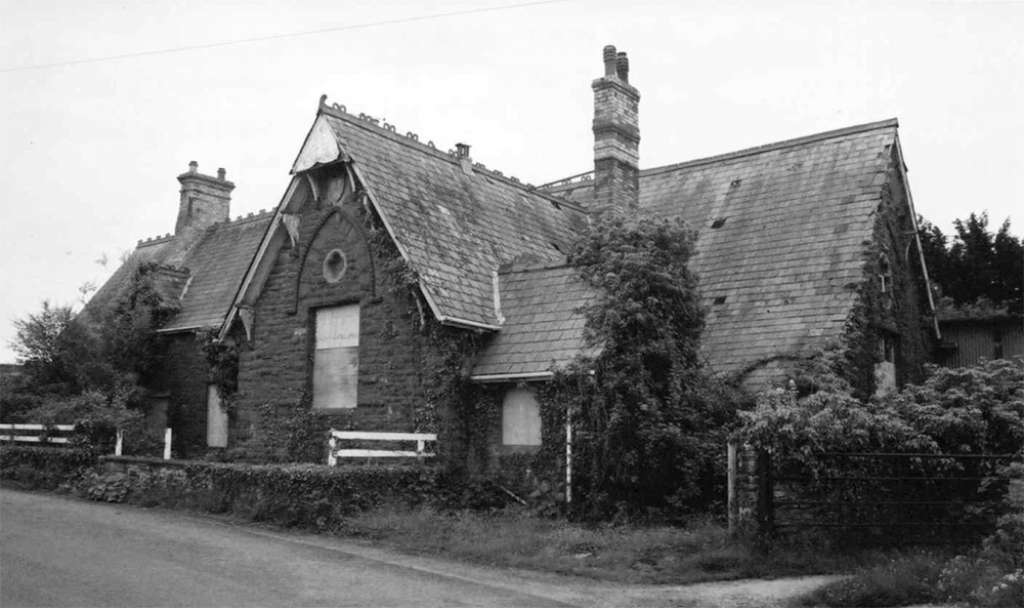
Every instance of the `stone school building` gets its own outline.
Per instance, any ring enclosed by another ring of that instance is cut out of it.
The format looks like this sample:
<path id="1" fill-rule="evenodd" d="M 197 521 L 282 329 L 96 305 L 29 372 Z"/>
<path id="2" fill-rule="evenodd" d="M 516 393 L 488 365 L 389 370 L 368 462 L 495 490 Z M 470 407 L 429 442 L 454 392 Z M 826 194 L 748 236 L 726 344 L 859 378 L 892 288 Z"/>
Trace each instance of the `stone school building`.
<path id="1" fill-rule="evenodd" d="M 581 308 L 598 297 L 566 263 L 565 253 L 599 213 L 618 213 L 682 219 L 699 234 L 693 266 L 708 313 L 701 351 L 710 369 L 754 390 L 785 381 L 793 363 L 833 345 L 855 354 L 848 376 L 865 396 L 918 378 L 929 347 L 927 286 L 896 120 L 883 120 L 661 167 L 640 168 L 639 90 L 630 82 L 628 56 L 606 46 L 602 72 L 593 82 L 594 169 L 551 184 L 534 186 L 474 162 L 468 144 L 445 150 L 430 140 L 322 98 L 307 134 L 297 134 L 297 155 L 280 204 L 272 211 L 230 220 L 231 183 L 223 170 L 206 176 L 194 162 L 178 178 L 181 188 L 173 234 L 144 241 L 95 297 L 100 303 L 114 297 L 141 263 L 153 264 L 181 310 L 159 330 L 167 344 L 162 371 L 151 383 L 154 406 L 176 431 L 175 453 L 189 458 L 222 447 L 253 459 L 279 459 L 287 450 L 289 426 L 299 419 L 327 428 L 381 431 L 440 431 L 438 450 L 452 458 L 466 458 L 471 443 L 479 468 L 505 453 L 532 454 L 560 431 L 545 428 L 534 389 L 585 349 Z M 496 395 L 494 416 L 467 422 L 464 406 L 442 391 L 446 376 L 456 375 Z M 201 346 L 212 337 L 237 352 L 236 393 L 224 396 Z"/>

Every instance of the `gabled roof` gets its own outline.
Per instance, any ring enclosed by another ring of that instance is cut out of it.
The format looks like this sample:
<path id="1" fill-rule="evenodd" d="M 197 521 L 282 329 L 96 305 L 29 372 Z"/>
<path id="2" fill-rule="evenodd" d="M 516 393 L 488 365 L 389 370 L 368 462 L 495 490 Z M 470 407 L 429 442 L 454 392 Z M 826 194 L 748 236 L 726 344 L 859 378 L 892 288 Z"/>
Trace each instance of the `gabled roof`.
<path id="1" fill-rule="evenodd" d="M 112 305 L 128 286 L 136 269 L 142 264 L 153 263 L 174 275 L 172 280 L 162 280 L 158 286 L 164 296 L 180 298 L 180 310 L 158 331 L 165 333 L 202 329 L 214 329 L 221 325 L 230 311 L 233 299 L 255 253 L 256 249 L 272 218 L 272 214 L 262 213 L 215 224 L 206 230 L 193 242 L 188 242 L 177 236 L 167 235 L 139 242 L 136 248 L 91 299 L 85 308 L 85 314 L 92 314 L 101 309 Z"/>
<path id="2" fill-rule="evenodd" d="M 490 329 L 499 329 L 492 296 L 492 273 L 503 263 L 526 253 L 544 261 L 557 262 L 586 221 L 586 215 L 578 207 L 451 153 L 444 153 L 410 135 L 404 136 L 368 117 L 350 115 L 339 106 L 329 106 L 322 102 L 317 117 L 300 152 L 293 173 L 338 160 L 349 160 L 404 258 L 419 277 L 422 290 L 436 317 L 443 322 Z"/>
<path id="3" fill-rule="evenodd" d="M 702 342 L 703 352 L 716 371 L 732 372 L 778 354 L 801 352 L 820 347 L 841 336 L 863 276 L 866 242 L 870 241 L 887 171 L 896 160 L 897 121 L 885 120 L 680 164 L 644 170 L 640 175 L 640 207 L 659 217 L 680 217 L 698 232 L 697 250 L 691 265 L 699 276 L 702 293 L 709 312 Z M 593 182 L 584 174 L 547 187 L 548 191 L 584 203 L 592 196 Z"/>
<path id="4" fill-rule="evenodd" d="M 208 229 L 201 240 L 186 253 L 182 264 L 189 272 L 189 279 L 181 296 L 181 309 L 160 331 L 171 332 L 199 328 L 219 328 L 230 310 L 235 295 L 272 217 L 271 213 L 261 213 L 233 221 L 215 224 Z"/>
<path id="5" fill-rule="evenodd" d="M 506 321 L 483 350 L 472 371 L 472 379 L 479 381 L 497 381 L 511 378 L 536 379 L 550 377 L 552 369 L 564 366 L 578 354 L 585 351 L 583 309 L 595 302 L 597 294 L 580 278 L 577 269 L 563 265 L 552 267 L 529 268 L 499 274 L 500 305 Z"/>
<path id="6" fill-rule="evenodd" d="M 122 263 L 100 288 L 96 291 L 85 305 L 81 314 L 86 318 L 97 320 L 102 316 L 102 311 L 113 305 L 120 296 L 128 287 L 137 268 L 144 264 L 151 263 L 157 263 L 165 257 L 172 238 L 169 234 L 164 236 L 139 241 L 136 248 L 124 259 Z"/>

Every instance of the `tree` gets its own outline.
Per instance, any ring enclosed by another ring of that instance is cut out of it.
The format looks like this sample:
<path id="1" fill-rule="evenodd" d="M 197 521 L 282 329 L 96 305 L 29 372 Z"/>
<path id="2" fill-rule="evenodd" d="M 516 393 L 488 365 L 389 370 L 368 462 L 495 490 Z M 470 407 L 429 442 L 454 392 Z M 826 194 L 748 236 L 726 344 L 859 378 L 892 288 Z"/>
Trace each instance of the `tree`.
<path id="1" fill-rule="evenodd" d="M 943 296 L 950 298 L 957 308 L 980 305 L 1007 309 L 1011 312 L 1021 312 L 1024 293 L 1024 250 L 1020 239 L 1010 234 L 1010 223 L 1007 218 L 994 235 L 989 228 L 988 213 L 972 214 L 967 219 L 954 221 L 955 234 L 951 240 L 937 227 L 924 220 L 920 222 L 919 236 L 931 279 L 940 289 Z"/>
<path id="2" fill-rule="evenodd" d="M 177 309 L 176 297 L 165 295 L 174 289 L 165 289 L 167 279 L 154 264 L 144 264 L 136 268 L 130 281 L 113 301 L 96 303 L 84 314 L 76 315 L 70 306 L 56 306 L 44 301 L 42 310 L 15 321 L 16 338 L 11 344 L 26 369 L 26 381 L 0 396 L 0 416 L 44 423 L 74 423 L 80 429 L 81 439 L 87 445 L 105 444 L 110 441 L 116 428 L 132 430 L 129 441 L 137 448 L 151 445 L 142 417 L 147 376 L 158 367 L 162 349 L 157 330 Z"/>
<path id="3" fill-rule="evenodd" d="M 28 377 L 28 384 L 38 393 L 74 394 L 94 387 L 96 378 L 90 378 L 89 370 L 95 371 L 98 346 L 96 337 L 88 327 L 74 322 L 74 314 L 70 306 L 56 306 L 44 300 L 41 311 L 14 321 L 17 336 L 11 345 L 25 367 Z"/>

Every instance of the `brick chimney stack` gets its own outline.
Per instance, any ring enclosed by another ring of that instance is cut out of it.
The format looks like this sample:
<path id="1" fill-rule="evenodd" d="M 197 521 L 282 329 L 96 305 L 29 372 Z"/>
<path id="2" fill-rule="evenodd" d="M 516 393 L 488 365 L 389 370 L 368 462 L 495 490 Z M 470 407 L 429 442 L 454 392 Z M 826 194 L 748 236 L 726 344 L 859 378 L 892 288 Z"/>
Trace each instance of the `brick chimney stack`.
<path id="1" fill-rule="evenodd" d="M 595 138 L 594 151 L 594 201 L 591 211 L 596 214 L 610 211 L 626 213 L 634 211 L 638 206 L 639 185 L 638 150 L 639 140 L 638 113 L 639 91 L 628 82 L 629 62 L 625 52 L 617 52 L 614 46 L 604 46 L 603 55 L 605 71 L 604 76 L 593 81 L 594 101 L 593 133 Z"/>
<path id="2" fill-rule="evenodd" d="M 226 171 L 222 168 L 218 169 L 216 177 L 198 173 L 198 162 L 190 161 L 188 171 L 176 177 L 181 184 L 179 209 L 175 229 L 175 235 L 195 234 L 218 222 L 227 221 L 230 216 L 230 196 L 235 184 L 226 180 Z"/>

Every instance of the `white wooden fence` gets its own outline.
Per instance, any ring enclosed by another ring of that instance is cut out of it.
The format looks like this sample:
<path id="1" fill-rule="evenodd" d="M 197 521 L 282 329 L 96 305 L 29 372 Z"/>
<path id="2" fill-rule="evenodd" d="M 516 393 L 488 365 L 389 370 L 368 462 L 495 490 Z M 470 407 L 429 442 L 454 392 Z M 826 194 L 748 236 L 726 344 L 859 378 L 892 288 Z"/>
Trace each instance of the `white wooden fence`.
<path id="1" fill-rule="evenodd" d="M 74 431 L 75 425 L 48 425 L 32 423 L 0 423 L 0 440 L 27 443 L 43 443 L 68 444 L 68 437 L 55 435 L 59 433 L 68 433 Z"/>
<path id="2" fill-rule="evenodd" d="M 9 441 L 21 443 L 40 443 L 67 444 L 69 441 L 67 437 L 53 435 L 57 432 L 69 433 L 74 431 L 76 425 L 46 425 L 35 423 L 0 423 L 0 441 Z M 172 428 L 166 428 L 164 436 L 163 459 L 171 459 Z M 123 443 L 123 431 L 118 429 L 116 435 L 114 455 L 118 456 L 122 455 Z M 43 432 L 47 431 L 51 433 L 47 435 Z"/>
<path id="3" fill-rule="evenodd" d="M 386 432 L 352 431 L 342 431 L 331 429 L 330 434 L 327 464 L 334 467 L 340 459 L 348 458 L 409 457 L 423 458 L 428 457 L 433 457 L 435 453 L 426 451 L 426 442 L 437 442 L 437 434 L 429 433 L 408 433 Z M 397 449 L 392 450 L 378 449 L 343 449 L 338 446 L 343 441 L 403 442 L 416 442 L 416 451 Z"/>

